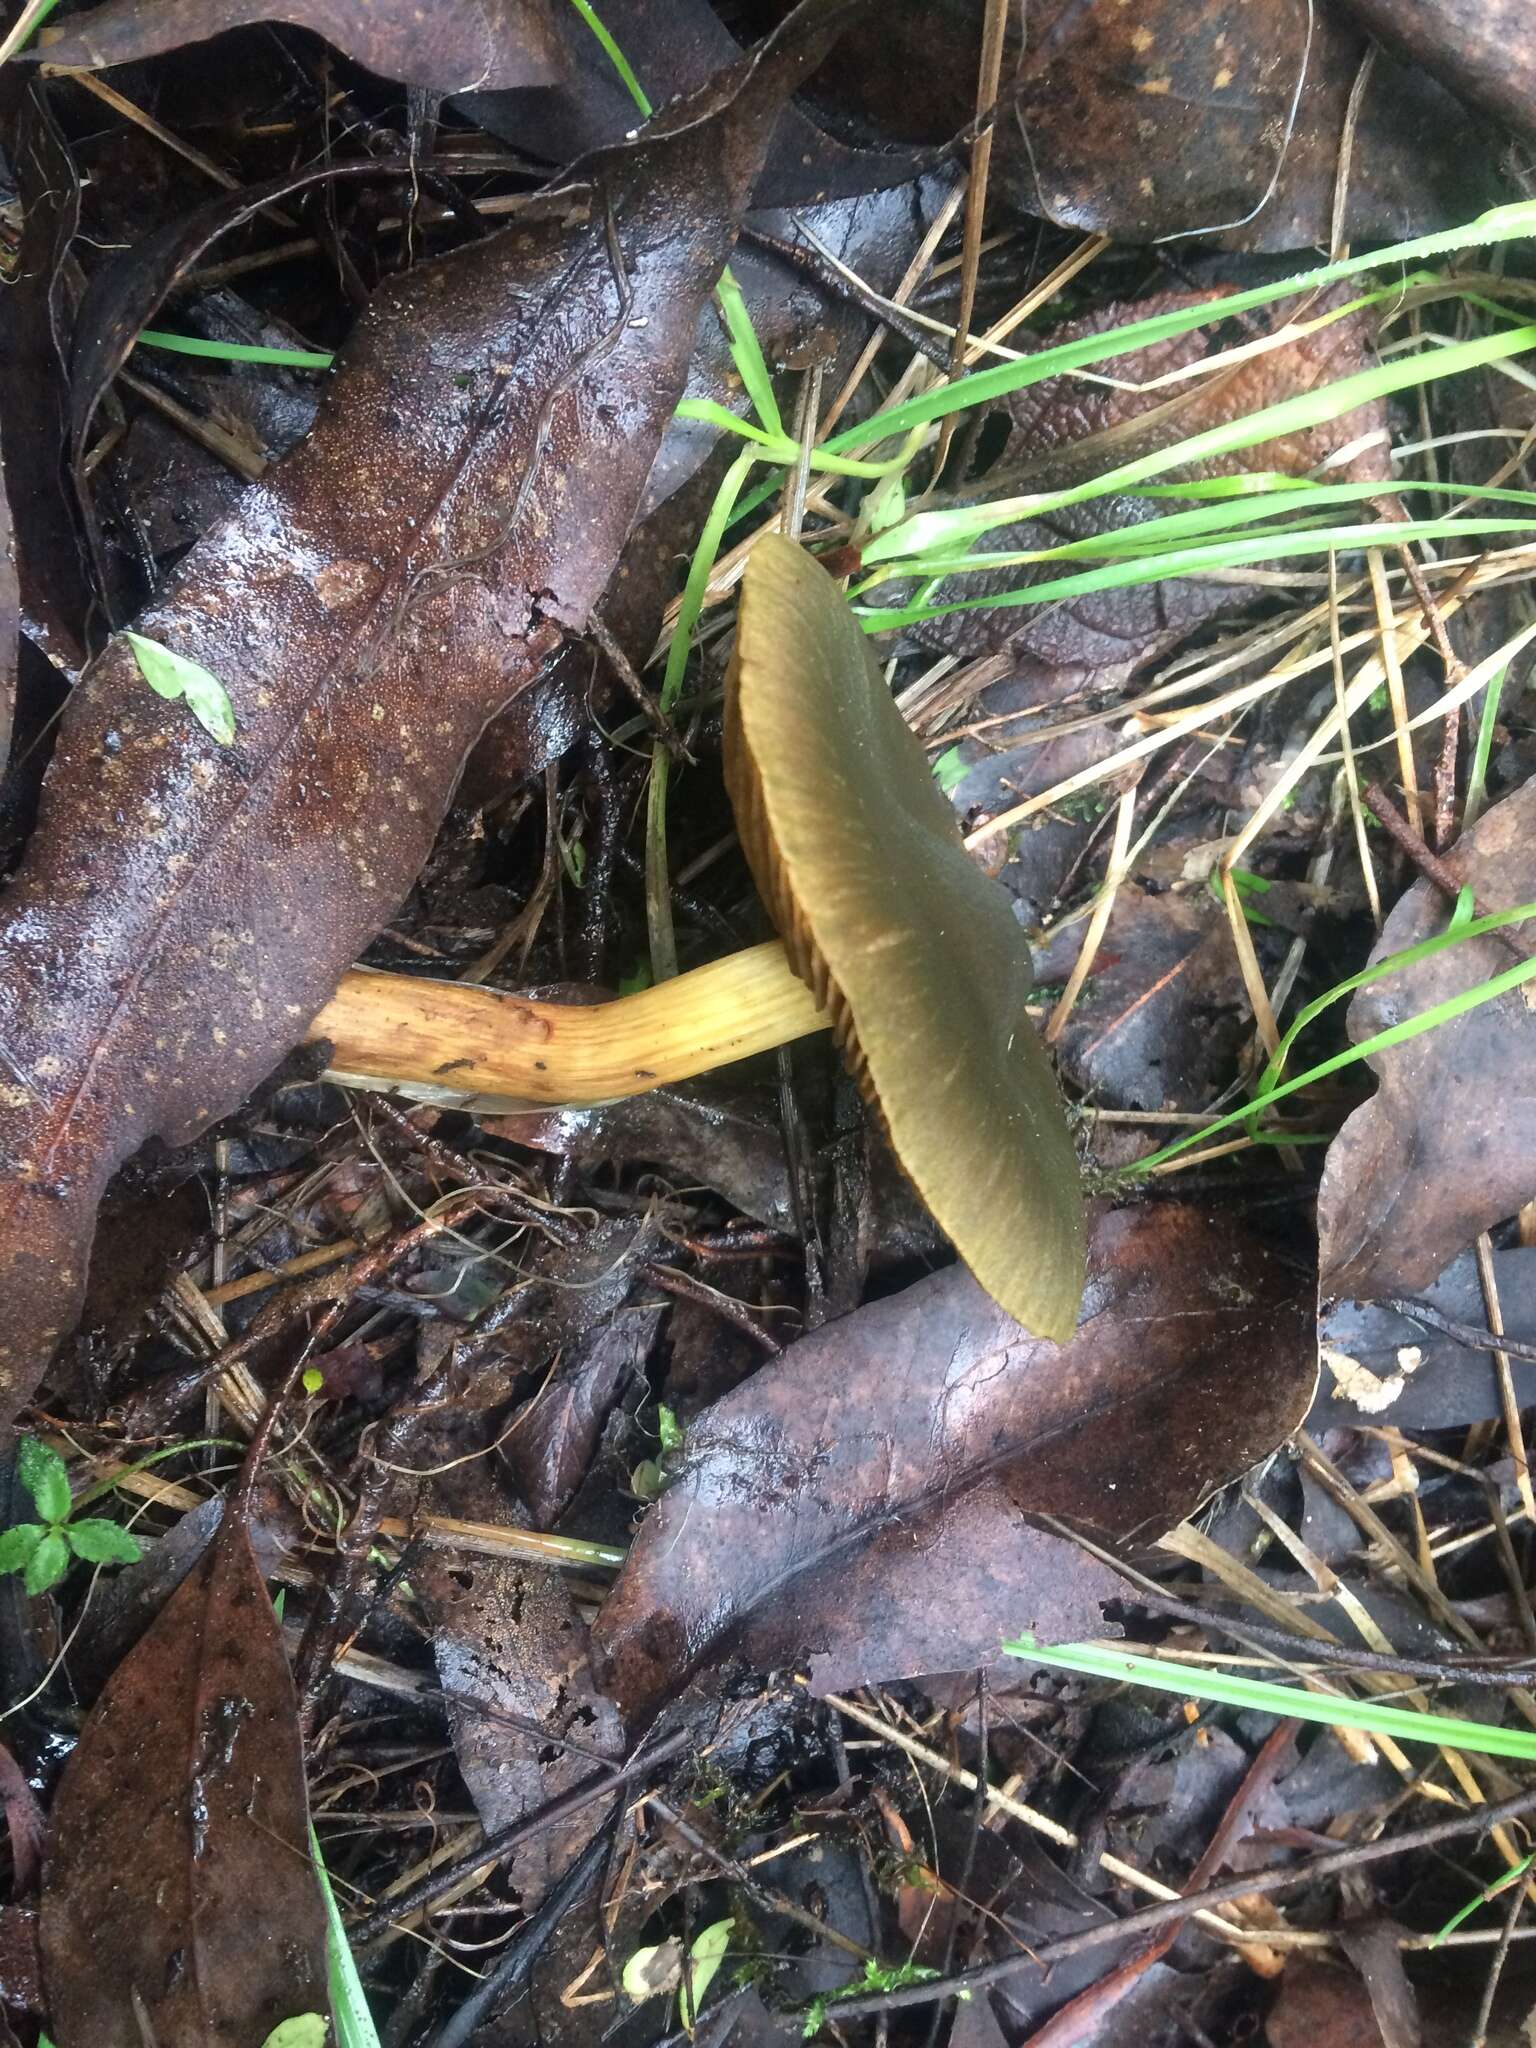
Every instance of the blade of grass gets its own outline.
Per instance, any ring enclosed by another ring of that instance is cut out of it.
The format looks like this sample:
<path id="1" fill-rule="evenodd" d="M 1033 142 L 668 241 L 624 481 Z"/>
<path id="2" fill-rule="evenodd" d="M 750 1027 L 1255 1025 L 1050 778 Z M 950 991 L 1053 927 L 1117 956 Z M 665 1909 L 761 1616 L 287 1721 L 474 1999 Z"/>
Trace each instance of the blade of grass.
<path id="1" fill-rule="evenodd" d="M 1295 532 L 1285 529 L 1146 556 L 1136 555 L 1112 561 L 1104 566 L 989 595 L 934 604 L 915 602 L 892 608 L 855 607 L 865 633 L 898 631 L 924 620 L 977 609 L 1026 607 L 1105 589 L 1135 587 L 1197 572 L 1214 572 L 1246 564 L 1339 551 L 1351 552 L 1379 545 L 1387 533 L 1394 544 L 1452 536 L 1499 535 L 1532 530 L 1535 517 L 1525 520 L 1447 519 L 1334 526 Z M 920 572 L 930 580 L 936 572 L 924 567 Z"/>
<path id="2" fill-rule="evenodd" d="M 221 342 L 145 328 L 138 333 L 135 344 L 191 356 L 216 360 L 322 370 L 330 368 L 335 359 L 333 353 Z"/>
<path id="3" fill-rule="evenodd" d="M 835 452 L 933 421 L 950 412 L 993 401 L 1048 377 L 1112 358 L 1275 301 L 1372 271 L 1536 234 L 1536 201 L 1522 201 L 1489 210 L 1463 226 L 1320 266 L 1286 279 L 1136 322 L 984 370 L 928 392 L 839 432 L 826 445 Z"/>
<path id="4" fill-rule="evenodd" d="M 329 1989 L 338 2048 L 380 2048 L 380 2043 L 332 1889 L 317 1834 L 311 1822 L 309 1834 L 313 1864 L 326 1912 Z"/>
<path id="5" fill-rule="evenodd" d="M 695 629 L 726 526 L 756 458 L 750 450 L 737 457 L 720 484 L 691 561 L 671 641 L 658 700 L 661 710 L 669 715 L 678 698 Z M 653 745 L 647 804 L 646 847 L 646 904 L 652 975 L 657 982 L 677 975 L 677 960 L 671 913 L 666 817 L 670 761 L 665 746 L 658 740 Z"/>
<path id="6" fill-rule="evenodd" d="M 1536 974 L 1536 958 L 1521 963 L 1385 1030 L 1283 1082 L 1277 1078 L 1297 1034 L 1325 1008 L 1368 983 L 1400 971 L 1444 948 L 1536 916 L 1536 904 L 1493 914 L 1414 946 L 1349 978 L 1306 1006 L 1279 1042 L 1254 1099 L 1121 1170 L 1120 1178 L 1138 1178 L 1192 1147 L 1240 1123 L 1250 1125 L 1250 1136 L 1263 1136 L 1252 1129 L 1253 1121 L 1273 1104 L 1376 1053 L 1408 1041 L 1519 986 Z M 1283 1142 L 1296 1143 L 1296 1135 L 1288 1133 Z"/>
<path id="7" fill-rule="evenodd" d="M 768 367 L 737 281 L 727 267 L 716 288 L 716 301 L 725 324 L 732 357 L 760 423 L 772 435 L 783 438 L 785 431 Z"/>
<path id="8" fill-rule="evenodd" d="M 1343 1696 L 1323 1696 L 1297 1688 L 1087 1645 L 1040 1647 L 1027 1635 L 1001 1646 L 1006 1654 L 1046 1666 L 1203 1700 L 1336 1727 L 1349 1727 L 1398 1739 L 1425 1742 L 1474 1754 L 1536 1760 L 1536 1731 L 1508 1729 L 1437 1714 L 1424 1714 Z"/>
<path id="9" fill-rule="evenodd" d="M 571 0 L 572 6 L 599 44 L 644 119 L 650 119 L 654 109 L 619 45 L 588 0 Z"/>
<path id="10" fill-rule="evenodd" d="M 1536 347 L 1536 325 L 1528 325 L 1377 365 L 1225 422 L 1109 470 L 1077 486 L 1053 492 L 1033 493 L 981 505 L 918 513 L 867 543 L 863 556 L 867 565 L 921 556 L 927 548 L 967 541 L 999 526 L 1125 489 L 1170 470 L 1233 453 L 1280 436 L 1308 431 L 1395 392 L 1526 353 Z M 893 566 L 888 573 L 915 573 Z"/>
<path id="11" fill-rule="evenodd" d="M 1470 829 L 1482 812 L 1486 801 L 1486 782 L 1498 711 L 1508 667 L 1507 663 L 1497 670 L 1489 680 L 1485 699 L 1480 711 L 1476 744 L 1470 770 L 1462 824 L 1463 831 Z"/>

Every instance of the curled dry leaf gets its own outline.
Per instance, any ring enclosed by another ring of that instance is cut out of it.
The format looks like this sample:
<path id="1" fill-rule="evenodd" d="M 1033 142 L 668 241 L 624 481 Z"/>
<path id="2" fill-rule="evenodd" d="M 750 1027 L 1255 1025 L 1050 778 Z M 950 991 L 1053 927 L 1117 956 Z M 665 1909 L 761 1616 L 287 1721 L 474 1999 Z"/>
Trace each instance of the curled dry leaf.
<path id="1" fill-rule="evenodd" d="M 109 1682 L 87 1723 L 54 1799 L 39 1930 L 52 2036 L 65 2048 L 250 2048 L 286 2018 L 327 2008 L 324 1909 L 309 1859 L 307 1803 L 295 1696 L 280 1629 L 250 1543 L 244 1501 L 225 1514 L 219 1535 Z"/>
<path id="2" fill-rule="evenodd" d="M 389 283 L 362 317 L 311 437 L 192 551 L 166 595 L 137 622 L 144 634 L 205 667 L 227 688 L 239 731 L 224 748 L 143 685 L 126 644 L 114 640 L 71 699 L 45 789 L 40 825 L 0 918 L 0 1423 L 16 1412 L 79 1308 L 96 1203 L 113 1168 L 153 1134 L 179 1144 L 244 1097 L 299 1036 L 363 945 L 390 916 L 425 858 L 464 756 L 492 713 L 532 680 L 565 631 L 582 626 L 621 549 L 658 442 L 681 389 L 698 313 L 724 261 L 778 109 L 813 51 L 799 23 L 693 101 L 674 107 L 635 144 L 592 159 L 506 231 Z"/>
<path id="3" fill-rule="evenodd" d="M 1097 1607 L 1120 1583 L 1066 1540 L 1032 1527 L 1030 1517 L 1057 1517 L 1109 1541 L 1160 1531 L 1282 1439 L 1306 1411 L 1316 1374 L 1309 1288 L 1235 1224 L 1184 1204 L 1101 1212 L 1091 1234 L 1087 1293 L 1077 1332 L 1064 1346 L 1030 1337 L 957 1266 L 810 1334 L 689 1425 L 681 1474 L 648 1516 L 594 1628 L 594 1657 L 622 1706 L 643 1719 L 699 1671 L 734 1653 L 754 1667 L 795 1666 L 825 1688 L 988 1663 L 1020 1626 L 1053 1640 L 1098 1628 Z"/>
<path id="4" fill-rule="evenodd" d="M 1536 1100 L 1522 1084 L 1536 1056 L 1536 1015 L 1516 988 L 1377 1056 L 1370 1063 L 1380 1082 L 1375 1095 L 1349 1117 L 1328 1150 L 1319 1194 L 1320 1288 L 1324 1298 L 1416 1295 L 1480 1233 L 1536 1196 Z M 1487 911 L 1536 901 L 1536 781 L 1492 807 L 1446 857 L 1447 865 Z M 1457 944 L 1356 993 L 1348 1011 L 1348 1034 L 1357 1043 L 1509 969 L 1513 956 L 1492 937 Z M 1389 915 L 1371 958 L 1385 959 L 1447 928 L 1450 907 L 1441 891 L 1422 881 L 1410 889 Z"/>
<path id="5" fill-rule="evenodd" d="M 131 62 L 203 41 L 227 29 L 264 21 L 282 21 L 312 29 L 372 71 L 441 93 L 493 87 L 548 87 L 562 78 L 561 44 L 553 25 L 551 0 L 431 0 L 373 0 L 361 7 L 348 0 L 108 0 L 47 42 L 48 62 L 87 70 Z"/>

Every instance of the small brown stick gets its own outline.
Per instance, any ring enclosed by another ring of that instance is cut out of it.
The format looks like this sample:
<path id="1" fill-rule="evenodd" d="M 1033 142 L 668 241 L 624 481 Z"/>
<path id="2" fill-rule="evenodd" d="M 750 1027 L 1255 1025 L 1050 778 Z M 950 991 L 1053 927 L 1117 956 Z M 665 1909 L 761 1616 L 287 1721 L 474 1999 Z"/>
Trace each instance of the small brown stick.
<path id="1" fill-rule="evenodd" d="M 1362 791 L 1363 801 L 1397 845 L 1404 851 L 1421 872 L 1453 902 L 1459 898 L 1463 885 L 1438 853 L 1433 851 L 1396 808 L 1379 785 L 1371 784 Z M 1532 953 L 1511 929 L 1505 928 L 1488 934 L 1521 961 L 1532 959 Z M 1489 916 L 1490 912 L 1473 897 L 1473 910 L 1477 917 Z"/>
<path id="2" fill-rule="evenodd" d="M 748 1868 L 716 1847 L 663 1799 L 653 1793 L 644 1801 L 651 1811 L 695 1853 L 704 1856 L 715 1868 L 771 1912 L 777 1913 L 813 1933 L 816 1938 L 837 1948 L 861 1962 L 872 1960 L 869 1951 L 792 1899 L 757 1879 Z"/>
<path id="3" fill-rule="evenodd" d="M 646 1280 L 663 1292 L 710 1309 L 744 1333 L 769 1357 L 781 1356 L 783 1345 L 760 1325 L 743 1304 L 732 1297 L 669 1265 L 649 1262 L 643 1269 Z"/>
<path id="4" fill-rule="evenodd" d="M 463 1857 L 431 1873 L 348 1930 L 354 1949 L 370 1943 L 389 1931 L 397 1920 L 433 1904 L 478 1868 L 501 1861 L 525 1841 L 565 1821 L 597 1799 L 667 1762 L 694 1743 L 691 1730 L 679 1730 L 605 1773 L 584 1780 L 564 1794 L 517 1821 L 491 1833 Z"/>
<path id="5" fill-rule="evenodd" d="M 1331 1665 L 1342 1669 L 1378 1671 L 1407 1683 L 1422 1680 L 1444 1684 L 1465 1684 L 1498 1687 L 1528 1682 L 1536 1675 L 1531 1658 L 1505 1660 L 1441 1659 L 1403 1657 L 1305 1636 L 1300 1633 L 1239 1618 L 1224 1617 L 1204 1607 L 1142 1590 L 1135 1595 L 1134 1604 L 1220 1634 L 1246 1646 L 1283 1649 L 1292 1652 L 1297 1663 Z"/>
<path id="6" fill-rule="evenodd" d="M 1459 1322 L 1447 1317 L 1429 1303 L 1414 1298 L 1382 1297 L 1380 1306 L 1441 1335 L 1464 1348 L 1504 1354 L 1509 1358 L 1536 1364 L 1536 1343 Z"/>
<path id="7" fill-rule="evenodd" d="M 645 685 L 636 669 L 597 611 L 588 614 L 585 634 L 596 646 L 650 725 L 654 733 L 675 760 L 688 763 L 692 757 L 671 719 Z"/>

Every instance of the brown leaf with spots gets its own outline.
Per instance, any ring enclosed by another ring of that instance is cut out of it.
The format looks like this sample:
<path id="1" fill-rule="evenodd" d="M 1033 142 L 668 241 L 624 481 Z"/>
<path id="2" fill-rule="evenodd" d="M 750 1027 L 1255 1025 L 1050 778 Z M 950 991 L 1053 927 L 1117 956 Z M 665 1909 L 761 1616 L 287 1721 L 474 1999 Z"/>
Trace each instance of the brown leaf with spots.
<path id="1" fill-rule="evenodd" d="M 1283 1438 L 1306 1412 L 1316 1372 L 1309 1288 L 1235 1224 L 1181 1203 L 1099 1213 L 1090 1235 L 1088 1287 L 1077 1332 L 1065 1346 L 1030 1337 L 957 1266 L 820 1328 L 689 1424 L 681 1473 L 649 1514 L 592 1631 L 598 1672 L 627 1711 L 644 1719 L 691 1677 L 733 1655 L 754 1668 L 795 1666 L 820 1690 L 990 1663 L 1004 1638 L 1028 1628 L 1047 1641 L 1099 1631 L 1098 1606 L 1121 1582 L 1036 1519 L 1055 1516 L 1109 1541 L 1157 1533 Z"/>
<path id="2" fill-rule="evenodd" d="M 1318 1197 L 1320 1284 L 1324 1299 L 1418 1295 L 1476 1236 L 1536 1196 L 1536 1100 L 1524 1083 L 1536 1057 L 1536 1016 L 1526 1002 L 1528 983 L 1386 1051 L 1369 1062 L 1380 1079 L 1376 1094 L 1349 1117 L 1329 1147 Z M 1471 884 L 1481 909 L 1503 909 L 1536 900 L 1536 781 L 1493 806 L 1444 858 L 1458 882 Z M 1491 936 L 1462 942 L 1356 993 L 1346 1023 L 1356 1043 L 1511 968 L 1514 957 Z M 1424 880 L 1410 889 L 1389 915 L 1371 957 L 1378 962 L 1446 929 L 1450 907 L 1440 891 Z M 1528 948 L 1530 925 L 1513 928 Z"/>
<path id="3" fill-rule="evenodd" d="M 404 0 L 373 0 L 361 7 L 352 0 L 107 0 L 47 43 L 48 62 L 91 70 L 135 61 L 204 41 L 223 31 L 256 22 L 280 21 L 310 28 L 373 72 L 442 93 L 493 87 L 548 87 L 561 81 L 565 68 L 549 0 Z"/>
<path id="4" fill-rule="evenodd" d="M 108 1683 L 81 1736 L 53 1803 L 41 1909 L 40 1936 L 51 2034 L 66 2048 L 256 2048 L 285 2017 L 327 2010 L 324 1909 L 310 1863 L 303 1759 L 294 1690 L 280 1629 L 250 1543 L 244 1502 L 226 1512 L 218 1537 Z"/>
<path id="5" fill-rule="evenodd" d="M 582 627 L 616 560 L 684 377 L 698 313 L 725 259 L 780 105 L 826 37 L 807 36 L 805 10 L 788 32 L 653 123 L 636 144 L 594 156 L 499 235 L 416 268 L 378 293 L 355 332 L 311 436 L 192 551 L 167 593 L 137 622 L 140 633 L 211 671 L 227 689 L 237 726 L 232 744 L 218 746 L 179 703 L 152 694 L 123 639 L 112 642 L 73 695 L 44 791 L 41 822 L 0 919 L 0 1424 L 15 1415 L 78 1311 L 96 1203 L 113 1169 L 152 1134 L 179 1144 L 243 1098 L 298 1038 L 362 947 L 395 910 L 425 858 L 465 755 L 490 717 L 533 679 L 564 632 Z M 810 0 L 812 28 L 849 12 L 841 0 Z"/>

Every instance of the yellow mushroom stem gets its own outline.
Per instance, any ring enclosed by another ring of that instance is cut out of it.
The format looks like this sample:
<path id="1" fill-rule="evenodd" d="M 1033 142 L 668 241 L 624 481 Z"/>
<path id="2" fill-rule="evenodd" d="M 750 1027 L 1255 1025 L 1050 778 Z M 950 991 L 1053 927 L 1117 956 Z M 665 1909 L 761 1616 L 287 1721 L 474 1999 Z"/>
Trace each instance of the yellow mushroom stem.
<path id="1" fill-rule="evenodd" d="M 351 971 L 308 1030 L 310 1042 L 329 1041 L 333 1047 L 329 1079 L 393 1092 L 444 1105 L 506 1111 L 533 1106 L 576 1106 L 614 1100 L 687 1079 L 830 1026 L 831 1020 L 790 965 L 782 945 L 775 942 L 756 946 L 633 995 L 587 1005 L 536 1001 L 475 985 L 363 970 Z"/>

